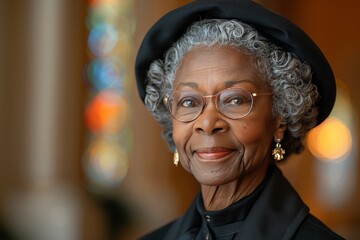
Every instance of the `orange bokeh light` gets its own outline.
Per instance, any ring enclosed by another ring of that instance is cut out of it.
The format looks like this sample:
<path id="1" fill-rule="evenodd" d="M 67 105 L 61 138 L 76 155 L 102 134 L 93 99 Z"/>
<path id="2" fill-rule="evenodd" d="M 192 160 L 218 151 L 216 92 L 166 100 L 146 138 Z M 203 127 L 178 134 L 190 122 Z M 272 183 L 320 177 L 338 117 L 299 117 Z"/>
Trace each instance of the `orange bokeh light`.
<path id="1" fill-rule="evenodd" d="M 125 101 L 123 97 L 114 91 L 108 90 L 99 93 L 89 104 L 86 109 L 85 114 L 85 119 L 87 127 L 93 132 L 105 131 L 106 132 L 118 132 L 123 126 L 127 117 L 127 106 Z"/>
<path id="2" fill-rule="evenodd" d="M 330 118 L 314 129 L 311 130 L 307 138 L 307 143 L 310 151 L 313 155 L 319 159 L 326 160 L 335 160 L 340 158 L 347 154 L 350 150 L 352 145 L 352 139 L 351 134 L 349 129 L 343 122 L 338 119 L 334 118 Z"/>

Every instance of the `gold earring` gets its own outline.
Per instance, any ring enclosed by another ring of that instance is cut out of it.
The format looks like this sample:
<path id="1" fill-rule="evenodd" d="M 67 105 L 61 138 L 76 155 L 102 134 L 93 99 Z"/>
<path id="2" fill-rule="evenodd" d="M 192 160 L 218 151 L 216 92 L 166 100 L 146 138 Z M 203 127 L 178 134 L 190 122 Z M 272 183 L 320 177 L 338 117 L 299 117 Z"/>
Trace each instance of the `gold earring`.
<path id="1" fill-rule="evenodd" d="M 279 139 L 276 139 L 276 147 L 273 149 L 272 154 L 273 156 L 274 154 L 274 159 L 277 161 L 279 161 L 283 159 L 284 158 L 285 150 L 281 148 L 281 143 L 280 145 L 281 139 L 277 138 Z"/>
<path id="2" fill-rule="evenodd" d="M 173 162 L 176 167 L 178 166 L 179 160 L 179 155 L 177 149 L 175 149 L 173 158 Z"/>

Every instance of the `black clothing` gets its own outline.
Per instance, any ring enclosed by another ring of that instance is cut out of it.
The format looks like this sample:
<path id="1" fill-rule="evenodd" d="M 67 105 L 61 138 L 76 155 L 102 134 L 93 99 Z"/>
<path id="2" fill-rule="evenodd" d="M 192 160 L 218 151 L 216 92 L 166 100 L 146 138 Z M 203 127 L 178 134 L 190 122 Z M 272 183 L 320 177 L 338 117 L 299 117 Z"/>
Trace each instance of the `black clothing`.
<path id="1" fill-rule="evenodd" d="M 329 240 L 344 239 L 333 232 L 320 221 L 309 213 L 309 209 L 302 201 L 299 196 L 282 174 L 280 170 L 275 166 L 270 168 L 267 176 L 261 185 L 250 195 L 244 198 L 225 209 L 219 211 L 209 212 L 203 211 L 201 195 L 199 193 L 194 202 L 182 217 L 147 235 L 140 239 L 145 240 L 173 240 L 222 239 L 261 240 L 286 240 L 290 239 L 299 240 Z M 210 223 L 213 217 L 214 223 L 208 224 L 210 219 Z"/>
<path id="2" fill-rule="evenodd" d="M 207 211 L 204 209 L 203 202 L 201 194 L 198 194 L 195 202 L 198 212 L 202 219 L 202 224 L 200 229 L 191 239 L 203 240 L 204 239 L 230 240 L 234 239 L 238 236 L 241 225 L 250 211 L 252 207 L 260 195 L 264 188 L 266 180 L 264 180 L 255 190 L 252 194 L 243 198 L 225 209 L 217 211 Z M 266 179 L 268 179 L 269 175 L 268 173 Z"/>

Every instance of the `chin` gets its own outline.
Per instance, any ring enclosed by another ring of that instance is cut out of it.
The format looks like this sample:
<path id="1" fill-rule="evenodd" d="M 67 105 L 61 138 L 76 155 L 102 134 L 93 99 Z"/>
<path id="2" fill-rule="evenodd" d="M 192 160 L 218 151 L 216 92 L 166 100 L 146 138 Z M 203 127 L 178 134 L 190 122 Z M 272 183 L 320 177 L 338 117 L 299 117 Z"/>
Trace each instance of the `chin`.
<path id="1" fill-rule="evenodd" d="M 215 175 L 209 176 L 210 175 L 206 176 L 194 176 L 197 181 L 202 185 L 207 186 L 219 186 L 224 185 L 233 181 L 239 178 L 240 177 L 234 178 L 229 178 L 229 176 L 223 177 L 225 176 L 213 176 Z"/>

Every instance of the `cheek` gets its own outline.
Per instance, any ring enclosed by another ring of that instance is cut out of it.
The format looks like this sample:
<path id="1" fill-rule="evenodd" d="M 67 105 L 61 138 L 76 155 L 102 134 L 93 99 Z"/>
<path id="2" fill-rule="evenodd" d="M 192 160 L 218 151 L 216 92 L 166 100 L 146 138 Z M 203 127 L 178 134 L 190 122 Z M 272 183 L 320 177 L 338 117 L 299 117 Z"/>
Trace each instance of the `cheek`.
<path id="1" fill-rule="evenodd" d="M 233 126 L 234 133 L 239 141 L 243 144 L 246 150 L 258 150 L 258 148 L 263 148 L 267 149 L 269 146 L 271 144 L 274 132 L 273 121 L 258 121 L 249 119 L 249 120 L 242 124 L 237 126 Z"/>
<path id="2" fill-rule="evenodd" d="M 181 123 L 177 121 L 173 120 L 173 139 L 177 148 L 179 152 L 184 150 L 189 139 L 191 135 L 191 126 L 188 125 L 190 124 Z"/>
<path id="3" fill-rule="evenodd" d="M 174 120 L 172 124 L 173 126 L 173 134 L 172 132 L 174 143 L 175 141 L 175 145 L 178 147 L 180 147 L 181 144 L 180 144 L 179 140 L 181 139 L 181 135 L 180 132 L 181 134 L 180 128 L 176 122 Z"/>
<path id="4" fill-rule="evenodd" d="M 188 144 L 189 139 L 191 135 L 191 130 L 187 125 L 187 124 L 176 122 L 178 121 L 173 121 L 173 139 L 180 157 L 180 162 L 182 166 L 187 172 L 191 173 L 191 168 L 189 164 L 190 160 L 188 156 L 186 151 Z"/>
<path id="5" fill-rule="evenodd" d="M 252 123 L 248 123 L 246 124 L 242 124 L 239 126 L 235 126 L 233 127 L 235 134 L 240 141 L 241 142 L 245 145 L 254 143 L 258 142 L 261 138 L 262 137 L 264 137 L 263 134 L 261 127 L 254 127 Z"/>

